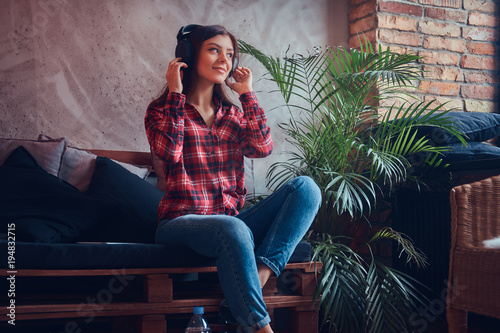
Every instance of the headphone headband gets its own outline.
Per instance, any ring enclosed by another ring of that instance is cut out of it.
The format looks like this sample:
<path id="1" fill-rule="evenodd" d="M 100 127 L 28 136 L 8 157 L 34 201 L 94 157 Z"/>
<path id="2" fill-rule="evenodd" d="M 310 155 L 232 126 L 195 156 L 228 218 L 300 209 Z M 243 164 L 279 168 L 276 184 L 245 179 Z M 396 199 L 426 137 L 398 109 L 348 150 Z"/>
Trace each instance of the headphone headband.
<path id="1" fill-rule="evenodd" d="M 190 34 L 190 33 L 198 28 L 203 27 L 200 25 L 194 24 L 191 24 L 181 27 L 177 35 L 177 40 L 178 42 L 186 37 L 186 35 Z"/>

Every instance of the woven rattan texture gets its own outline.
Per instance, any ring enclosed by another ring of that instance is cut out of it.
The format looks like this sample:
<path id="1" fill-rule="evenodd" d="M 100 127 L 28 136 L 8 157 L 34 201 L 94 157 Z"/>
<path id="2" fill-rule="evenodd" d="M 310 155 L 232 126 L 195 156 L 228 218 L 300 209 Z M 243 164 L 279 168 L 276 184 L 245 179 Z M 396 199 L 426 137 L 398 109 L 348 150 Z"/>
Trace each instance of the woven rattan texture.
<path id="1" fill-rule="evenodd" d="M 500 318 L 500 249 L 485 248 L 482 242 L 500 236 L 500 175 L 476 182 L 455 187 L 450 193 L 451 213 L 451 236 L 450 263 L 447 302 L 448 309 L 447 314 L 449 332 L 465 332 L 468 311 L 483 315 Z"/>

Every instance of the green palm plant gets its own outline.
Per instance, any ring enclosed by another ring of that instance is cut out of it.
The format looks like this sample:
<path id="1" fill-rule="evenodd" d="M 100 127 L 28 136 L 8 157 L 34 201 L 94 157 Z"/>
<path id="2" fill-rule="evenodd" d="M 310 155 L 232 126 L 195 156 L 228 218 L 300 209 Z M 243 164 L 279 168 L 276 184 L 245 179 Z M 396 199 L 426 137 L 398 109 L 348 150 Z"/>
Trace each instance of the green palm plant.
<path id="1" fill-rule="evenodd" d="M 416 282 L 404 274 L 382 264 L 372 254 L 367 260 L 345 244 L 345 236 L 338 229 L 338 216 L 347 215 L 357 220 L 370 214 L 380 196 L 393 190 L 396 185 L 411 181 L 419 182 L 415 168 L 432 168 L 444 166 L 439 155 L 448 148 L 433 145 L 429 137 L 418 135 L 420 128 L 431 126 L 446 130 L 465 142 L 445 112 L 439 112 L 445 105 L 432 106 L 433 102 L 424 103 L 414 99 L 409 91 L 421 77 L 421 71 L 415 64 L 419 59 L 417 55 L 392 53 L 389 49 L 373 49 L 368 41 L 359 49 L 335 48 L 319 49 L 307 56 L 296 55 L 282 58 L 269 56 L 240 40 L 240 51 L 252 56 L 265 66 L 271 78 L 277 85 L 290 114 L 290 121 L 279 125 L 294 148 L 287 160 L 274 163 L 268 170 L 267 181 L 269 187 L 274 188 L 299 175 L 307 175 L 313 178 L 322 190 L 323 203 L 311 230 L 312 234 L 328 235 L 324 241 L 312 241 L 315 245 L 314 259 L 323 263 L 317 287 L 316 296 L 332 331 L 351 332 L 401 332 L 407 329 L 409 316 L 424 299 L 413 286 Z M 425 266 L 425 257 L 402 235 L 388 227 L 372 233 L 365 245 L 371 250 L 373 244 L 383 239 L 390 239 L 397 242 L 409 259 Z"/>

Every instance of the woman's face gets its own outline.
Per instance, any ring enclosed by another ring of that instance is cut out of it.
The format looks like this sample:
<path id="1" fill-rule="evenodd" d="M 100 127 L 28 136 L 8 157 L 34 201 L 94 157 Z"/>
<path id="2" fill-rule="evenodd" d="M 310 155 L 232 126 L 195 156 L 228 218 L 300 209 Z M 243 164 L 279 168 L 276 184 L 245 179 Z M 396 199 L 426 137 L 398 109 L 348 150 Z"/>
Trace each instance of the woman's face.
<path id="1" fill-rule="evenodd" d="M 231 39 L 228 35 L 217 35 L 204 41 L 201 46 L 196 65 L 198 77 L 198 79 L 203 79 L 215 84 L 222 84 L 226 79 L 232 67 L 234 48 Z"/>

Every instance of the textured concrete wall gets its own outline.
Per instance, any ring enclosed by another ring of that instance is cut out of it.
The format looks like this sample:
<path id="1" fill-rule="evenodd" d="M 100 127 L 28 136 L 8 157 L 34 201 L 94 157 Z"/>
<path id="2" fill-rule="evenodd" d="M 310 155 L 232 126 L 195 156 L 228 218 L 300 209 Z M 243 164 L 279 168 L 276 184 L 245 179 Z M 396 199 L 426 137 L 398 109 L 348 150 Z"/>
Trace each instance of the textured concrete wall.
<path id="1" fill-rule="evenodd" d="M 161 90 L 165 82 L 164 75 L 168 63 L 173 57 L 176 33 L 181 26 L 189 23 L 208 24 L 222 24 L 237 37 L 257 46 L 268 54 L 279 55 L 291 44 L 291 52 L 306 52 L 314 46 L 347 44 L 347 0 L 155 0 L 0 0 L 0 71 L 0 137 L 35 138 L 41 133 L 54 137 L 67 137 L 73 146 L 89 148 L 139 150 L 148 151 L 149 147 L 144 133 L 143 118 L 147 105 Z M 279 95 L 267 93 L 276 87 L 271 83 L 260 79 L 265 71 L 252 59 L 243 56 L 241 63 L 254 71 L 254 87 L 264 109 L 271 109 L 282 103 Z M 256 162 L 256 179 L 263 179 L 269 165 L 280 157 L 280 152 L 286 149 L 285 139 L 276 124 L 286 119 L 286 110 L 276 109 L 268 113 L 275 143 L 275 155 L 263 161 Z M 257 186 L 263 188 L 262 182 Z"/>

